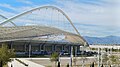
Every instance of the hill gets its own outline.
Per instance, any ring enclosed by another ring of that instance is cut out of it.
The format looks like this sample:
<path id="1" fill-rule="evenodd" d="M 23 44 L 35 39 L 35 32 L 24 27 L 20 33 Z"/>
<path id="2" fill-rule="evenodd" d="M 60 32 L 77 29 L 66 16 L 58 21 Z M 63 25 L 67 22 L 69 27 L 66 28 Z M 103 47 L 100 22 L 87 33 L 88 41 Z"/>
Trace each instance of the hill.
<path id="1" fill-rule="evenodd" d="M 83 36 L 84 39 L 90 44 L 120 44 L 120 37 L 118 36 L 112 36 L 100 37 L 95 37 Z"/>

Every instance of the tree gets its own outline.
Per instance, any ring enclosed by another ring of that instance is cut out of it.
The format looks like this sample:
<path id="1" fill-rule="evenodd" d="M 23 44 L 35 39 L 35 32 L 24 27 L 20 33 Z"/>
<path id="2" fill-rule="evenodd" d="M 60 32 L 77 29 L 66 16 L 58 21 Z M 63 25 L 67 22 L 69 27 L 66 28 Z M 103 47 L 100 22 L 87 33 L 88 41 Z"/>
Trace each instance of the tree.
<path id="1" fill-rule="evenodd" d="M 55 62 L 55 67 L 57 67 L 56 64 L 58 60 L 59 56 L 60 55 L 56 52 L 52 53 L 52 54 L 50 58 L 50 61 L 53 62 Z"/>
<path id="2" fill-rule="evenodd" d="M 109 49 L 105 48 L 105 51 L 108 52 L 108 50 Z"/>
<path id="3" fill-rule="evenodd" d="M 15 56 L 14 50 L 10 49 L 8 49 L 7 45 L 3 43 L 1 48 L 0 49 L 0 57 L 1 67 L 6 64 L 7 64 L 8 61 L 12 61 L 11 60 L 10 58 L 16 57 Z"/>

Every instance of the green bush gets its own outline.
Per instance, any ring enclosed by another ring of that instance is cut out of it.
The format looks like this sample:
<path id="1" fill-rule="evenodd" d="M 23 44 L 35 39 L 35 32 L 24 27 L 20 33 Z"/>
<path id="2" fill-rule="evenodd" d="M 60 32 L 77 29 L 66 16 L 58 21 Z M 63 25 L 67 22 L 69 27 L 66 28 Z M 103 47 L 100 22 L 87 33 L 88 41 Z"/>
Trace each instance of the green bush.
<path id="1" fill-rule="evenodd" d="M 15 56 L 15 54 L 13 49 L 8 49 L 7 45 L 3 43 L 1 48 L 0 49 L 0 63 L 1 61 L 3 66 L 4 65 L 8 62 L 12 60 L 10 58 L 16 57 Z"/>

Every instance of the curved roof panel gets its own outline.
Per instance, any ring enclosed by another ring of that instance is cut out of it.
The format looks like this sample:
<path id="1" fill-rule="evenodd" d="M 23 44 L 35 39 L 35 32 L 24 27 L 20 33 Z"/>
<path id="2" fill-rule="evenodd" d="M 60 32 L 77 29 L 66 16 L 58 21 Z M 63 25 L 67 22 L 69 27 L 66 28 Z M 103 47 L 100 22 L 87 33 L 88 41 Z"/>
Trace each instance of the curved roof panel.
<path id="1" fill-rule="evenodd" d="M 62 41 L 67 42 L 78 43 L 83 44 L 84 42 L 78 35 L 64 31 L 56 28 L 44 26 L 21 26 L 17 27 L 0 27 L 0 39 L 1 43 L 3 41 L 8 41 L 23 40 L 29 40 L 44 41 L 58 41 L 61 42 L 59 41 L 64 42 Z"/>

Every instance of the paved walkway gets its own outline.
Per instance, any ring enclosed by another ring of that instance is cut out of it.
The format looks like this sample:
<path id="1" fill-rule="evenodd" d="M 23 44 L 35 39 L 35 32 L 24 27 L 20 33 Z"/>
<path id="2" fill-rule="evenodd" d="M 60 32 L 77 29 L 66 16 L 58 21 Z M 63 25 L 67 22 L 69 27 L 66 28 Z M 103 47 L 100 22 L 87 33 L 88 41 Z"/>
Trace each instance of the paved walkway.
<path id="1" fill-rule="evenodd" d="M 46 67 L 39 64 L 35 63 L 24 58 L 16 58 L 26 63 L 27 64 L 29 65 L 27 66 L 26 66 L 14 59 L 12 62 L 8 62 L 8 67 L 44 67 Z M 12 65 L 13 66 L 11 66 L 11 65 Z"/>
<path id="2" fill-rule="evenodd" d="M 51 63 L 50 58 L 30 58 L 32 59 L 26 58 L 27 59 L 36 63 L 39 64 L 43 65 L 47 67 L 50 66 L 54 67 L 55 65 L 56 64 L 52 62 Z M 61 67 L 66 67 L 67 64 L 70 63 L 70 57 L 61 57 L 60 60 Z M 94 59 L 97 57 L 87 57 L 86 62 L 85 60 L 85 64 L 89 64 L 97 60 Z M 78 65 L 82 65 L 81 57 L 77 57 L 77 61 L 76 64 Z"/>
<path id="3" fill-rule="evenodd" d="M 8 66 L 11 67 L 41 67 L 50 66 L 55 64 L 50 62 L 50 58 L 16 58 L 18 59 L 27 64 L 29 65 L 27 66 L 26 66 L 14 59 L 13 61 L 8 63 Z M 62 57 L 60 58 L 61 60 L 61 64 L 65 65 L 69 63 L 70 63 L 70 57 Z M 93 59 L 96 57 L 86 57 L 89 58 L 89 61 L 85 63 L 87 63 L 91 61 L 93 62 Z M 77 57 L 77 59 L 80 59 L 82 57 Z M 82 62 L 78 61 L 79 64 Z M 90 61 L 90 59 L 91 59 L 91 60 Z M 12 66 L 11 65 L 12 63 Z M 45 66 L 43 66 L 43 65 L 44 65 Z"/>

